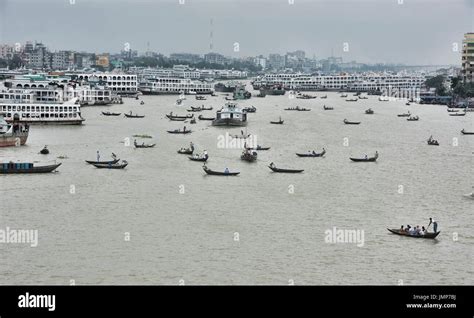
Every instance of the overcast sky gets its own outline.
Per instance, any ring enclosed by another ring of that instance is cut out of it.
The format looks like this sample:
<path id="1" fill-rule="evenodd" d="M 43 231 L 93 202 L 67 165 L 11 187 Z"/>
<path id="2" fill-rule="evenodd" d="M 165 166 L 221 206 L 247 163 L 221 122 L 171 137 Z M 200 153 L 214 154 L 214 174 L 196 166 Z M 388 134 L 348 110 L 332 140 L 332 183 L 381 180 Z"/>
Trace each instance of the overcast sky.
<path id="1" fill-rule="evenodd" d="M 461 46 L 464 32 L 474 32 L 474 0 L 0 0 L 0 43 L 23 43 L 28 40 L 41 41 L 52 50 L 68 49 L 93 52 L 120 52 L 128 42 L 131 48 L 140 52 L 146 51 L 148 41 L 151 50 L 165 54 L 176 52 L 187 52 L 203 54 L 209 52 L 211 27 L 209 20 L 213 19 L 213 43 L 214 51 L 230 56 L 253 56 L 261 54 L 280 53 L 301 49 L 310 57 L 324 58 L 331 55 L 342 56 L 345 61 L 401 63 L 410 64 L 460 64 L 460 53 L 453 50 L 454 42 Z M 235 42 L 239 43 L 239 52 L 234 52 Z M 344 52 L 344 43 L 348 44 L 348 52 Z"/>

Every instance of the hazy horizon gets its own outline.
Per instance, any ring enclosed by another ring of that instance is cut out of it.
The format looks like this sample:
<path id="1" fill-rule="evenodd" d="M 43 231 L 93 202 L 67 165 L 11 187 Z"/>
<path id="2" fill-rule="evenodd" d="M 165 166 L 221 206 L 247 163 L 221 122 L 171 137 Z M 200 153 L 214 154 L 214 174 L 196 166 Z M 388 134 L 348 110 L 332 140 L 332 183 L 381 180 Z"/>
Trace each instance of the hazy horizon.
<path id="1" fill-rule="evenodd" d="M 25 0 L 0 0 L 0 43 L 23 43 L 27 41 L 38 41 L 44 43 L 51 50 L 70 50 L 100 53 L 104 52 L 119 53 L 128 42 L 132 50 L 147 51 L 147 41 L 151 51 L 168 55 L 172 53 L 189 53 L 204 54 L 210 51 L 210 32 L 213 32 L 213 51 L 232 57 L 256 56 L 300 50 L 305 51 L 307 57 L 325 58 L 332 55 L 342 57 L 346 63 L 353 60 L 364 63 L 401 63 L 411 65 L 457 65 L 461 63 L 460 52 L 464 33 L 473 31 L 474 0 L 437 1 L 433 0 L 362 0 L 358 1 L 342 0 L 322 0 L 314 1 L 294 0 L 294 4 L 289 4 L 289 0 L 230 0 L 212 1 L 184 0 L 184 5 L 178 0 L 153 1 L 149 0 L 45 0 L 41 1 Z M 234 53 L 234 43 L 239 43 L 239 51 Z M 458 44 L 458 53 L 453 50 L 454 42 Z M 345 53 L 344 45 L 350 49 Z"/>

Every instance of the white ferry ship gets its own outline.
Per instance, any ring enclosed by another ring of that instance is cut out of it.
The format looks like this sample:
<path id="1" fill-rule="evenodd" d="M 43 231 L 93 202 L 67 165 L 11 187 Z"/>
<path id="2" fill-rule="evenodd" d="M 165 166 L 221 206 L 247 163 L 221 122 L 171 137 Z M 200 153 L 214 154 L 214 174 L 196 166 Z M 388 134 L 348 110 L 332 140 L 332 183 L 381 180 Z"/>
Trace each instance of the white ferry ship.
<path id="1" fill-rule="evenodd" d="M 187 79 L 179 78 L 170 78 L 164 77 L 162 78 L 148 78 L 143 80 L 139 85 L 139 89 L 144 95 L 157 94 L 211 94 L 214 92 L 212 84 L 207 82 L 196 80 Z"/>
<path id="2" fill-rule="evenodd" d="M 58 124 L 77 125 L 81 124 L 84 120 L 81 116 L 80 107 L 77 103 L 77 97 L 63 103 L 56 102 L 52 102 L 48 99 L 45 101 L 38 99 L 37 92 L 31 91 L 25 91 L 11 90 L 13 91 L 0 92 L 0 116 L 3 116 L 7 122 L 17 122 L 31 124 Z"/>
<path id="3" fill-rule="evenodd" d="M 257 90 L 263 87 L 277 85 L 282 85 L 286 90 L 309 91 L 341 90 L 362 91 L 380 91 L 388 89 L 419 89 L 425 81 L 425 77 L 420 75 L 382 74 L 375 73 L 353 74 L 327 75 L 312 75 L 296 73 L 297 74 L 267 74 L 262 77 L 257 77 L 252 83 L 254 89 Z"/>

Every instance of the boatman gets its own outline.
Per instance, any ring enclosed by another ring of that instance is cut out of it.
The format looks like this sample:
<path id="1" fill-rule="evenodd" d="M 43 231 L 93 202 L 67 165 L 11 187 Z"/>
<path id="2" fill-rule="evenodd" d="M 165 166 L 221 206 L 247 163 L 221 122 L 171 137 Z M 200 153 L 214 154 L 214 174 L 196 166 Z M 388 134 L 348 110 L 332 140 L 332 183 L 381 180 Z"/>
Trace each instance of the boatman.
<path id="1" fill-rule="evenodd" d="M 435 234 L 437 232 L 437 228 L 438 224 L 437 223 L 434 219 L 430 218 L 429 219 L 430 221 L 428 226 L 427 228 L 427 232 L 431 224 L 433 224 L 433 229 Z"/>
<path id="2" fill-rule="evenodd" d="M 98 149 L 97 151 L 97 160 L 99 163 L 100 159 L 100 153 Z"/>

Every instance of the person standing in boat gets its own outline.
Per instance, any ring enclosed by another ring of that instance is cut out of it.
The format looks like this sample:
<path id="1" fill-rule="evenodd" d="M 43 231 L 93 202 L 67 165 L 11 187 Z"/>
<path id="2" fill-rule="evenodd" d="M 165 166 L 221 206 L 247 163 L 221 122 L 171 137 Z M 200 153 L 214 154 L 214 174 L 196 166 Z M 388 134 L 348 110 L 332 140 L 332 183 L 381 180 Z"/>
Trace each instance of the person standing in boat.
<path id="1" fill-rule="evenodd" d="M 432 223 L 433 225 L 433 230 L 435 234 L 437 231 L 438 224 L 437 223 L 433 218 L 429 218 L 430 221 L 428 226 L 427 229 L 427 231 Z"/>
<path id="2" fill-rule="evenodd" d="M 194 146 L 193 142 L 190 142 L 190 148 L 193 152 L 194 150 Z"/>
<path id="3" fill-rule="evenodd" d="M 101 161 L 100 160 L 100 153 L 98 149 L 97 151 L 97 162 Z"/>

